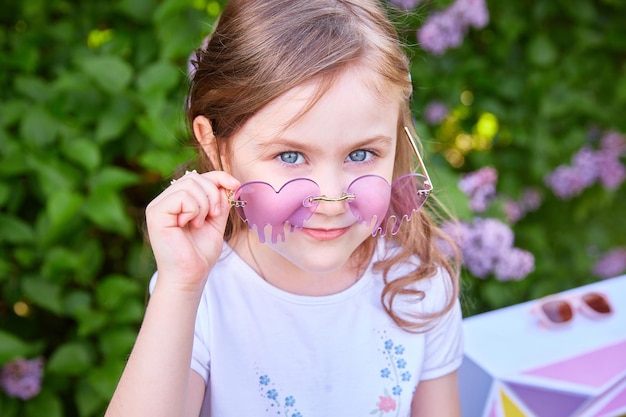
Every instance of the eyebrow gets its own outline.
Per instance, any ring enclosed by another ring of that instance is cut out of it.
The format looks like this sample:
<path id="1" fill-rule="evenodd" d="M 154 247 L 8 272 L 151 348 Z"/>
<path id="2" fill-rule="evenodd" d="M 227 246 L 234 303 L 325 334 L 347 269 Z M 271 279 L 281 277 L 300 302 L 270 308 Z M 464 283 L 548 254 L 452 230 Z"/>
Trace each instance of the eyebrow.
<path id="1" fill-rule="evenodd" d="M 282 137 L 280 137 L 268 142 L 258 144 L 257 147 L 259 151 L 267 151 L 277 147 L 282 147 L 298 151 L 312 152 L 322 148 L 314 143 L 300 141 Z M 392 142 L 392 138 L 385 135 L 375 135 L 369 138 L 353 143 L 348 147 L 351 149 L 356 149 L 373 146 L 390 146 Z"/>

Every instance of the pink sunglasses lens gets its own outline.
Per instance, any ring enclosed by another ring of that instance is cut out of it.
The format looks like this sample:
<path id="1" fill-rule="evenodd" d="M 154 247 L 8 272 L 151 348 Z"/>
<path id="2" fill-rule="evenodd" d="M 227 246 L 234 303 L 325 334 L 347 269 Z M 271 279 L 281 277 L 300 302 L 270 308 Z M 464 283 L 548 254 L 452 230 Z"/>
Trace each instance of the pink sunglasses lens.
<path id="1" fill-rule="evenodd" d="M 349 201 L 349 206 L 352 213 L 361 223 L 365 223 L 368 227 L 372 227 L 373 231 L 377 230 L 379 226 L 383 221 L 388 210 L 391 190 L 388 182 L 382 177 L 375 175 L 365 175 L 354 180 L 347 189 L 348 194 L 352 194 L 356 197 Z"/>
<path id="2" fill-rule="evenodd" d="M 595 312 L 601 314 L 612 314 L 612 309 L 607 299 L 603 295 L 598 293 L 593 292 L 583 295 L 582 298 L 584 303 Z"/>
<path id="3" fill-rule="evenodd" d="M 406 174 L 395 180 L 391 187 L 391 199 L 387 216 L 380 230 L 382 237 L 388 232 L 389 226 L 393 235 L 399 232 L 403 220 L 410 221 L 414 212 L 418 211 L 425 203 L 428 197 L 430 188 L 424 185 L 425 179 L 421 174 Z"/>
<path id="4" fill-rule="evenodd" d="M 266 226 L 271 226 L 271 239 L 274 244 L 280 238 L 285 239 L 284 225 L 289 222 L 291 229 L 303 227 L 305 221 L 311 217 L 317 208 L 320 200 L 310 200 L 314 197 L 320 197 L 320 188 L 314 181 L 304 178 L 299 178 L 288 182 L 277 191 L 269 184 L 264 182 L 254 182 L 244 183 L 235 193 L 232 199 L 237 213 L 242 220 L 248 223 L 251 230 L 256 229 L 261 243 L 266 241 Z M 424 185 L 424 177 L 419 174 L 408 174 L 399 178 L 391 185 L 382 177 L 375 175 L 365 175 L 354 180 L 346 190 L 346 194 L 353 197 L 346 199 L 351 212 L 361 222 L 372 228 L 372 236 L 380 233 L 383 237 L 391 226 L 391 234 L 397 234 L 404 220 L 411 221 L 412 214 L 421 208 L 428 196 L 427 189 Z M 328 204 L 342 204 L 342 201 L 329 201 Z"/>
<path id="5" fill-rule="evenodd" d="M 549 301 L 542 304 L 541 308 L 547 319 L 551 322 L 557 324 L 565 323 L 573 319 L 573 310 L 571 305 L 568 302 L 560 300 L 562 301 Z"/>
<path id="6" fill-rule="evenodd" d="M 251 182 L 243 184 L 234 194 L 233 199 L 237 213 L 242 220 L 248 223 L 250 229 L 256 228 L 260 241 L 265 243 L 265 229 L 267 225 L 271 226 L 272 242 L 276 243 L 280 235 L 284 241 L 285 235 L 284 229 L 285 223 L 289 223 L 291 227 L 301 228 L 305 220 L 309 219 L 315 211 L 318 203 L 309 201 L 309 197 L 319 195 L 319 186 L 313 181 L 302 177 L 288 182 L 277 191 L 269 184 L 262 182 Z"/>

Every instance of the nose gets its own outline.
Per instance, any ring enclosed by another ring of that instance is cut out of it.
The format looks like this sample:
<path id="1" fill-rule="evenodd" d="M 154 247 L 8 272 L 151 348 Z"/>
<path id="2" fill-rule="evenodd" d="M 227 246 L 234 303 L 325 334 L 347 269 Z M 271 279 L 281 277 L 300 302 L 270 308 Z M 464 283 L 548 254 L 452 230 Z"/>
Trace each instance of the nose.
<path id="1" fill-rule="evenodd" d="M 324 179 L 318 179 L 318 184 L 320 188 L 320 196 L 314 196 L 311 200 L 319 205 L 318 206 L 315 212 L 329 216 L 335 216 L 340 215 L 348 210 L 348 202 L 354 199 L 354 195 L 346 191 L 347 184 L 344 184 L 343 176 L 338 175 L 334 175 Z"/>

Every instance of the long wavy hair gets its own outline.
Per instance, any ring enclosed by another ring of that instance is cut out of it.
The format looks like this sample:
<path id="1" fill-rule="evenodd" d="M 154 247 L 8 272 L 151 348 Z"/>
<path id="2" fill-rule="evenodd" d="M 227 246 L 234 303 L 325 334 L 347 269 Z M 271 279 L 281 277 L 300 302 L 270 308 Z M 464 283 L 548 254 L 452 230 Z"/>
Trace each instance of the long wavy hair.
<path id="1" fill-rule="evenodd" d="M 374 71 L 376 82 L 370 87 L 382 98 L 400 100 L 401 107 L 397 128 L 397 143 L 393 179 L 416 169 L 416 164 L 403 129 L 406 125 L 415 136 L 409 104 L 412 92 L 408 61 L 394 27 L 379 0 L 231 0 L 225 7 L 213 32 L 192 60 L 193 69 L 187 104 L 187 117 L 190 125 L 195 117 L 202 115 L 211 121 L 218 146 L 229 156 L 229 139 L 238 132 L 251 117 L 273 100 L 306 81 L 318 81 L 317 98 L 321 97 L 333 84 L 340 73 L 350 66 L 360 65 Z M 453 306 L 458 296 L 458 257 L 448 258 L 438 248 L 438 240 L 448 240 L 448 247 L 455 247 L 437 227 L 437 213 L 441 213 L 441 207 L 432 196 L 426 208 L 414 214 L 412 220 L 403 226 L 396 236 L 389 234 L 384 238 L 395 242 L 394 251 L 373 267 L 383 272 L 385 284 L 381 297 L 382 306 L 397 324 L 408 331 L 420 331 L 434 318 L 443 314 Z M 397 308 L 398 302 L 419 302 L 426 294 L 416 289 L 416 282 L 435 275 L 440 268 L 447 271 L 449 294 L 447 303 L 438 313 L 423 315 Z M 365 240 L 353 256 L 356 262 L 366 262 L 379 238 L 372 237 Z M 388 279 L 393 266 L 416 258 L 420 260 L 408 275 Z M 231 212 L 225 235 L 227 241 L 235 237 L 247 226 Z M 199 146 L 199 169 L 206 171 L 217 169 Z"/>

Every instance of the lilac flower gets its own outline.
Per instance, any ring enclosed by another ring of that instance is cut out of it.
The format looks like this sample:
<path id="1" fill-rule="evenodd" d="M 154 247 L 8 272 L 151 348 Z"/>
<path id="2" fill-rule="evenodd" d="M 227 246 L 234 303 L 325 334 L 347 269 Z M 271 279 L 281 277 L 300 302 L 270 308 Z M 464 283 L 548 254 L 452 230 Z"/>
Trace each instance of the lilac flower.
<path id="1" fill-rule="evenodd" d="M 587 188 L 594 184 L 598 177 L 599 163 L 598 153 L 589 147 L 583 147 L 573 156 L 572 161 L 573 167 L 577 172 L 581 186 L 582 188 Z"/>
<path id="2" fill-rule="evenodd" d="M 420 0 L 389 0 L 389 3 L 392 5 L 405 10 L 410 10 L 416 7 L 420 2 Z"/>
<path id="3" fill-rule="evenodd" d="M 474 220 L 471 238 L 472 243 L 478 247 L 495 254 L 499 251 L 511 247 L 514 240 L 514 234 L 510 227 L 504 223 L 496 219 L 488 218 L 486 219 L 478 218 Z"/>
<path id="4" fill-rule="evenodd" d="M 463 252 L 464 265 L 473 275 L 479 278 L 487 278 L 489 274 L 493 271 L 494 263 L 494 257 L 489 254 L 486 254 L 482 249 L 469 246 L 470 247 L 465 248 Z"/>
<path id="5" fill-rule="evenodd" d="M 525 188 L 522 194 L 521 204 L 525 211 L 526 212 L 537 210 L 541 205 L 543 201 L 543 197 L 541 193 L 538 189 L 534 188 Z"/>
<path id="6" fill-rule="evenodd" d="M 604 279 L 614 277 L 626 272 L 626 247 L 619 247 L 604 254 L 597 262 L 593 268 L 594 275 Z"/>
<path id="7" fill-rule="evenodd" d="M 626 169 L 619 159 L 609 151 L 598 151 L 597 156 L 599 172 L 598 173 L 598 178 L 603 186 L 604 187 L 609 190 L 615 190 L 623 183 L 626 178 Z"/>
<path id="8" fill-rule="evenodd" d="M 514 238 L 513 232 L 508 225 L 496 219 L 484 219 L 478 218 L 471 224 L 456 222 L 447 222 L 442 225 L 442 230 L 450 236 L 459 246 L 462 252 L 464 265 L 471 274 L 478 278 L 487 278 L 490 274 L 494 274 L 495 278 L 502 281 L 522 279 L 534 270 L 534 258 L 531 253 L 513 246 Z"/>
<path id="9" fill-rule="evenodd" d="M 441 55 L 448 49 L 460 46 L 470 26 L 477 28 L 482 28 L 487 25 L 489 19 L 489 15 L 485 0 L 458 0 L 449 7 L 440 12 L 434 12 L 417 32 L 418 40 L 423 49 L 435 55 Z"/>
<path id="10" fill-rule="evenodd" d="M 613 155 L 617 158 L 623 156 L 626 152 L 626 138 L 622 134 L 612 131 L 608 131 L 602 138 L 600 143 L 600 147 L 602 151 L 607 151 Z"/>
<path id="11" fill-rule="evenodd" d="M 535 264 L 533 255 L 529 252 L 518 248 L 511 248 L 507 251 L 503 252 L 494 264 L 494 274 L 496 278 L 501 281 L 520 280 L 529 274 L 534 271 Z"/>
<path id="12" fill-rule="evenodd" d="M 447 116 L 449 112 L 448 107 L 440 101 L 435 100 L 428 103 L 425 109 L 424 116 L 426 121 L 430 124 L 435 125 L 441 123 Z"/>
<path id="13" fill-rule="evenodd" d="M 506 217 L 509 222 L 515 223 L 522 219 L 525 213 L 523 209 L 522 204 L 518 202 L 511 199 L 507 199 L 504 203 L 503 209 Z"/>
<path id="14" fill-rule="evenodd" d="M 23 400 L 27 400 L 38 395 L 41 389 L 41 384 L 43 376 L 43 358 L 31 359 L 33 360 L 21 359 L 15 360 L 4 365 L 0 373 L 0 385 L 9 396 L 19 398 Z"/>
<path id="15" fill-rule="evenodd" d="M 471 26 L 479 29 L 485 27 L 489 21 L 489 15 L 485 0 L 457 0 L 450 8 L 452 12 L 456 14 L 465 26 Z"/>
<path id="16" fill-rule="evenodd" d="M 543 199 L 541 194 L 536 188 L 526 188 L 523 192 L 519 201 L 508 199 L 504 203 L 504 211 L 508 221 L 514 223 L 523 218 L 526 214 L 539 208 Z"/>
<path id="17" fill-rule="evenodd" d="M 483 212 L 493 200 L 496 194 L 496 186 L 498 175 L 497 171 L 491 167 L 485 167 L 475 171 L 464 175 L 459 183 L 459 187 L 470 199 L 470 208 L 476 212 Z"/>
<path id="18" fill-rule="evenodd" d="M 546 176 L 545 183 L 559 198 L 568 199 L 578 195 L 587 188 L 599 181 L 604 188 L 615 191 L 626 179 L 626 168 L 619 158 L 626 152 L 626 140 L 623 135 L 615 132 L 609 132 L 602 137 L 599 150 L 595 150 L 589 147 L 582 147 L 573 157 L 571 166 L 561 165 Z"/>
<path id="19" fill-rule="evenodd" d="M 417 35 L 419 43 L 423 49 L 435 55 L 442 55 L 448 49 L 460 46 L 463 40 L 465 30 L 461 23 L 453 13 L 448 13 L 444 12 L 433 13 L 418 31 Z"/>
<path id="20" fill-rule="evenodd" d="M 552 172 L 546 176 L 545 181 L 546 185 L 553 190 L 554 193 L 559 197 L 566 200 L 578 195 L 585 189 L 586 182 L 584 180 L 579 174 L 579 172 L 576 168 L 564 165 L 559 166 Z"/>

